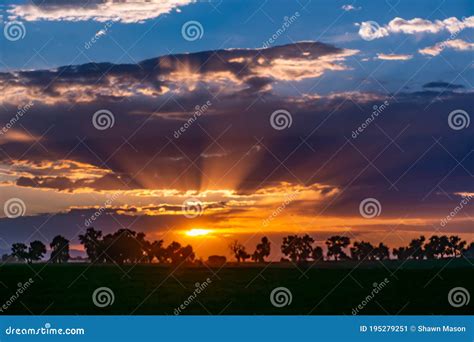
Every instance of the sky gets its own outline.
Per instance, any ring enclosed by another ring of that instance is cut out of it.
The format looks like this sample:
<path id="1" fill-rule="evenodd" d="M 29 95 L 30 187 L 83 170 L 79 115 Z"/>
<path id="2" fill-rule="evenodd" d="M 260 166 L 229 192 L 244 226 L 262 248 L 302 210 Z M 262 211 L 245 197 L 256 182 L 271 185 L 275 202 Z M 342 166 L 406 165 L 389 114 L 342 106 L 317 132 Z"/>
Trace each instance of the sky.
<path id="1" fill-rule="evenodd" d="M 268 236 L 273 247 L 272 258 L 277 261 L 282 237 L 289 234 L 311 234 L 321 247 L 328 236 L 341 233 L 353 239 L 399 247 L 420 235 L 456 234 L 472 242 L 474 212 L 470 203 L 474 190 L 474 167 L 472 110 L 474 77 L 473 58 L 474 5 L 469 1 L 233 1 L 153 0 L 119 1 L 38 0 L 1 2 L 0 9 L 0 181 L 0 252 L 7 252 L 13 242 L 49 241 L 58 233 L 69 239 L 76 254 L 82 254 L 78 237 L 89 225 L 108 233 L 123 227 L 145 232 L 148 238 L 193 244 L 198 256 L 229 255 L 227 244 L 238 238 L 251 252 L 262 235 Z"/>

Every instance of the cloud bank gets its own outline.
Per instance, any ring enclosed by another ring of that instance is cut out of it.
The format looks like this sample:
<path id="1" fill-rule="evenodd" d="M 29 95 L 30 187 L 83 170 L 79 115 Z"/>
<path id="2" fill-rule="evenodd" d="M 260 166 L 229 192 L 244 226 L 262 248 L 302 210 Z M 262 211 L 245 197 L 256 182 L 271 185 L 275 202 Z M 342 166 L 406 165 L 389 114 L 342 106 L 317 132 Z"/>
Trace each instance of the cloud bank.
<path id="1" fill-rule="evenodd" d="M 360 37 L 366 40 L 372 40 L 382 38 L 394 34 L 405 34 L 409 35 L 420 34 L 434 34 L 446 31 L 452 34 L 457 33 L 468 28 L 474 28 L 474 15 L 460 20 L 456 17 L 452 17 L 442 20 L 436 20 L 432 21 L 420 18 L 415 18 L 408 20 L 398 17 L 394 18 L 386 26 L 381 26 L 374 21 L 367 21 L 359 24 L 359 32 Z"/>
<path id="2" fill-rule="evenodd" d="M 168 14 L 173 10 L 179 10 L 179 8 L 190 4 L 196 2 L 196 0 L 103 0 L 84 1 L 68 0 L 63 1 L 51 0 L 36 1 L 32 4 L 25 4 L 13 5 L 7 11 L 11 18 L 20 19 L 28 21 L 84 21 L 91 20 L 101 22 L 114 21 L 126 24 L 135 23 L 142 23 L 148 20 L 154 19 L 164 14 Z"/>

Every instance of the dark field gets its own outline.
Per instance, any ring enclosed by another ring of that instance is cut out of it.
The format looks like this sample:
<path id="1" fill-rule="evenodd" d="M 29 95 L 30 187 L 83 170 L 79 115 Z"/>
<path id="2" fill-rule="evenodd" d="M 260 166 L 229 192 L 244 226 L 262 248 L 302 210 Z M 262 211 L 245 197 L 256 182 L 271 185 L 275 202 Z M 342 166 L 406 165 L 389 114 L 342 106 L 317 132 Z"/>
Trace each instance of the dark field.
<path id="1" fill-rule="evenodd" d="M 116 314 L 171 315 L 194 291 L 196 283 L 203 283 L 208 277 L 213 281 L 180 313 L 202 315 L 215 314 L 234 315 L 238 314 L 315 315 L 351 315 L 353 310 L 372 292 L 375 283 L 380 284 L 387 277 L 388 283 L 358 313 L 363 315 L 374 314 L 437 314 L 457 315 L 462 314 L 472 314 L 473 300 L 466 306 L 454 308 L 447 301 L 448 292 L 455 287 L 464 287 L 474 294 L 472 260 L 458 259 L 435 261 L 410 261 L 403 264 L 397 261 L 359 265 L 356 269 L 352 263 L 327 263 L 311 268 L 296 268 L 291 265 L 274 264 L 268 265 L 228 266 L 222 269 L 201 267 L 175 269 L 156 265 L 93 265 L 83 264 L 53 265 L 48 264 L 22 265 L 4 265 L 0 267 L 0 306 L 16 292 L 19 283 L 24 283 L 31 277 L 35 282 L 0 314 L 43 314 L 47 315 L 62 314 Z M 292 304 L 281 308 L 274 307 L 270 301 L 270 294 L 275 287 L 287 287 L 292 293 Z M 114 293 L 115 299 L 112 305 L 102 308 L 96 307 L 92 300 L 92 294 L 98 287 L 109 287 Z"/>

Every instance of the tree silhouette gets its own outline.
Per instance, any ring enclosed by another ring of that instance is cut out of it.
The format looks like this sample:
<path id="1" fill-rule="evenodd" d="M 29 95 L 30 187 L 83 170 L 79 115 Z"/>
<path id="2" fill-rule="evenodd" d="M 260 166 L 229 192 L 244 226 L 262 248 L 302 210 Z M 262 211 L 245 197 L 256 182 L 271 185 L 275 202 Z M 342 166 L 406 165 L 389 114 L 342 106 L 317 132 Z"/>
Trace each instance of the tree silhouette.
<path id="1" fill-rule="evenodd" d="M 462 255 L 467 258 L 474 258 L 474 242 L 471 242 L 471 244 L 462 250 Z"/>
<path id="2" fill-rule="evenodd" d="M 378 246 L 374 248 L 373 254 L 376 259 L 381 260 L 389 259 L 389 248 L 381 242 L 380 242 Z"/>
<path id="3" fill-rule="evenodd" d="M 112 234 L 107 234 L 100 245 L 100 258 L 107 262 L 112 262 L 120 264 L 127 263 L 137 263 L 142 261 L 146 258 L 143 249 L 143 243 L 145 235 L 142 233 L 137 234 L 135 231 L 128 229 L 120 229 Z"/>
<path id="4" fill-rule="evenodd" d="M 177 262 L 178 257 L 178 252 L 181 247 L 181 244 L 177 242 L 173 241 L 166 249 L 166 256 L 168 261 L 169 259 L 169 262 L 173 263 Z"/>
<path id="5" fill-rule="evenodd" d="M 454 235 L 449 237 L 449 255 L 452 255 L 453 257 L 457 257 L 462 255 L 462 252 L 467 243 L 467 242 L 463 240 L 458 236 L 454 236 Z"/>
<path id="6" fill-rule="evenodd" d="M 192 248 L 193 247 L 189 245 L 182 247 L 180 243 L 173 241 L 166 249 L 167 258 L 171 263 L 176 264 L 188 263 L 193 261 L 195 257 L 195 254 Z"/>
<path id="7" fill-rule="evenodd" d="M 98 261 L 99 257 L 100 245 L 102 241 L 102 232 L 94 229 L 93 227 L 87 229 L 85 234 L 79 235 L 79 239 L 85 250 L 91 263 L 94 263 Z"/>
<path id="8" fill-rule="evenodd" d="M 425 251 L 423 247 L 424 241 L 425 243 L 425 237 L 423 236 L 419 236 L 421 237 L 417 239 L 413 239 L 410 243 L 408 247 L 408 251 L 409 255 L 410 256 L 414 259 L 418 259 L 419 260 L 423 259 L 425 255 Z"/>
<path id="9" fill-rule="evenodd" d="M 152 263 L 155 257 L 153 249 L 153 243 L 147 240 L 143 237 L 143 241 L 141 241 L 143 252 L 145 258 L 144 260 L 149 263 Z"/>
<path id="10" fill-rule="evenodd" d="M 244 263 L 246 259 L 250 258 L 250 256 L 246 251 L 245 246 L 244 246 L 236 240 L 229 245 L 229 249 L 233 254 L 237 261 L 239 264 L 242 260 Z"/>
<path id="11" fill-rule="evenodd" d="M 444 235 L 441 236 L 434 235 L 430 237 L 429 242 L 425 244 L 425 252 L 428 259 L 442 258 L 450 253 L 450 242 L 448 237 Z"/>
<path id="12" fill-rule="evenodd" d="M 19 261 L 23 261 L 27 260 L 28 256 L 27 246 L 23 243 L 14 243 L 12 246 L 12 251 L 11 255 L 18 259 Z"/>
<path id="13" fill-rule="evenodd" d="M 35 241 L 31 242 L 28 251 L 28 255 L 27 260 L 29 264 L 33 261 L 37 261 L 41 259 L 46 252 L 46 246 L 40 241 Z"/>
<path id="14" fill-rule="evenodd" d="M 159 241 L 154 241 L 151 245 L 151 250 L 153 255 L 157 260 L 158 262 L 162 263 L 166 262 L 166 251 L 164 247 L 163 246 L 163 240 L 157 240 Z"/>
<path id="15" fill-rule="evenodd" d="M 398 260 L 405 260 L 409 258 L 410 256 L 408 248 L 402 247 L 398 247 L 400 248 L 394 248 L 393 251 L 393 255 L 397 257 Z"/>
<path id="16" fill-rule="evenodd" d="M 60 235 L 59 235 L 55 237 L 54 237 L 51 243 L 50 242 L 51 252 L 50 261 L 54 263 L 66 263 L 69 259 L 70 258 L 69 253 L 69 240 Z"/>
<path id="17" fill-rule="evenodd" d="M 352 259 L 361 261 L 364 260 L 374 260 L 375 257 L 373 253 L 374 252 L 374 248 L 371 243 L 362 241 L 358 242 L 356 241 L 350 249 Z"/>
<path id="18" fill-rule="evenodd" d="M 323 249 L 321 247 L 317 246 L 312 250 L 312 254 L 311 256 L 314 261 L 322 261 L 324 260 L 323 253 Z"/>
<path id="19" fill-rule="evenodd" d="M 302 237 L 295 235 L 290 235 L 283 238 L 283 242 L 281 248 L 281 250 L 284 255 L 289 257 L 292 262 L 296 263 L 305 262 L 312 254 L 313 250 L 312 243 L 314 243 L 314 239 L 306 234 Z"/>
<path id="20" fill-rule="evenodd" d="M 257 244 L 256 249 L 252 256 L 252 260 L 256 262 L 264 262 L 265 257 L 266 257 L 270 256 L 271 246 L 270 242 L 266 236 L 261 239 L 261 243 Z"/>
<path id="21" fill-rule="evenodd" d="M 191 263 L 193 262 L 195 258 L 195 254 L 191 245 L 186 245 L 188 246 L 183 247 L 182 246 L 178 252 L 178 259 L 180 264 L 183 263 Z"/>
<path id="22" fill-rule="evenodd" d="M 346 253 L 342 250 L 345 248 L 350 244 L 350 240 L 349 237 L 336 235 L 338 236 L 331 236 L 331 237 L 327 239 L 326 244 L 328 246 L 328 250 L 327 254 L 328 258 L 332 257 L 333 256 L 336 261 L 340 259 L 346 259 L 347 257 Z"/>

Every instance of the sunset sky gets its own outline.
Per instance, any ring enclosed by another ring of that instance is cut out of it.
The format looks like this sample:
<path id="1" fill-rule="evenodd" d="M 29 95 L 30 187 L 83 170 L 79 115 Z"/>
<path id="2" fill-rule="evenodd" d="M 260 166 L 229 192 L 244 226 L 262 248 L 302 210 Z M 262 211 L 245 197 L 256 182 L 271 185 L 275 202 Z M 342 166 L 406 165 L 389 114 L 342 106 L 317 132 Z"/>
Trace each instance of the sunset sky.
<path id="1" fill-rule="evenodd" d="M 8 252 L 12 242 L 49 241 L 59 233 L 70 240 L 76 256 L 81 248 L 77 236 L 87 228 L 86 220 L 103 207 L 93 226 L 107 234 L 122 227 L 145 232 L 148 238 L 191 243 L 201 258 L 214 254 L 228 255 L 227 244 L 238 238 L 251 252 L 264 234 L 272 241 L 272 259 L 278 260 L 282 235 L 310 233 L 321 247 L 328 236 L 335 234 L 396 247 L 407 244 L 416 235 L 456 234 L 473 241 L 473 205 L 467 202 L 446 225 L 441 223 L 474 191 L 474 123 L 469 124 L 473 108 L 474 71 L 473 58 L 474 7 L 471 1 L 282 1 L 195 1 L 191 0 L 107 1 L 42 1 L 2 1 L 0 48 L 0 253 Z M 13 219 L 6 208 L 13 198 L 24 203 L 25 213 Z M 361 205 L 367 198 L 378 206 L 375 218 L 363 212 Z"/>

